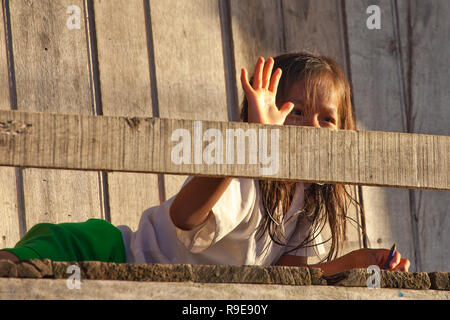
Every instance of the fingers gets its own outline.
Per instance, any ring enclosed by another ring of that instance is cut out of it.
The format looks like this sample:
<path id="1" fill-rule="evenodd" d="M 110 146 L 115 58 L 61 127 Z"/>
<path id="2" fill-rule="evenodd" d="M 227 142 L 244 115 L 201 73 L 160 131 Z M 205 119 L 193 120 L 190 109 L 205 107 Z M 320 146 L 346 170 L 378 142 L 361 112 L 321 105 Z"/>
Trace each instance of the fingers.
<path id="1" fill-rule="evenodd" d="M 277 93 L 278 87 L 279 82 L 281 77 L 282 72 L 280 68 L 277 68 L 274 73 L 270 81 L 270 86 L 269 84 L 268 90 L 275 94 Z"/>
<path id="2" fill-rule="evenodd" d="M 241 71 L 241 82 L 243 90 L 246 94 L 247 95 L 253 91 L 253 89 L 250 84 L 248 78 L 248 73 L 246 69 L 244 68 L 242 68 Z"/>
<path id="3" fill-rule="evenodd" d="M 269 57 L 266 64 L 265 63 L 262 79 L 262 87 L 267 89 L 269 85 L 273 67 L 274 63 L 274 62 L 273 58 Z"/>
<path id="4" fill-rule="evenodd" d="M 401 257 L 400 263 L 392 270 L 397 271 L 407 272 L 409 269 L 410 265 L 410 261 L 408 259 L 402 258 Z"/>
<path id="5" fill-rule="evenodd" d="M 263 57 L 259 57 L 256 64 L 254 72 L 253 81 L 253 87 L 255 90 L 261 88 L 262 86 L 263 69 L 264 65 L 264 59 Z"/>
<path id="6" fill-rule="evenodd" d="M 271 57 L 268 58 L 266 63 L 263 57 L 259 57 L 256 64 L 253 77 L 253 89 L 256 90 L 260 88 L 267 89 L 275 93 L 278 86 L 279 80 L 281 76 L 281 69 L 277 68 L 277 69 L 273 75 L 272 74 L 274 63 L 274 59 Z"/>
<path id="7" fill-rule="evenodd" d="M 282 114 L 283 121 L 283 123 L 286 117 L 287 117 L 294 107 L 294 104 L 291 102 L 287 102 L 281 106 L 280 110 L 281 116 Z"/>
<path id="8" fill-rule="evenodd" d="M 395 271 L 401 271 L 406 272 L 408 271 L 410 266 L 410 262 L 408 259 L 402 258 L 400 253 L 396 251 L 389 265 L 389 266 L 388 270 Z"/>
<path id="9" fill-rule="evenodd" d="M 392 264 L 391 265 L 390 270 L 397 271 L 401 271 L 406 272 L 408 271 L 410 266 L 410 262 L 408 259 L 399 257 L 401 258 L 398 261 L 398 263 Z"/>
<path id="10" fill-rule="evenodd" d="M 397 251 L 395 251 L 394 254 L 394 256 L 390 262 L 389 267 L 390 271 L 391 270 L 400 263 L 401 257 L 400 253 Z"/>
<path id="11" fill-rule="evenodd" d="M 266 63 L 263 57 L 259 57 L 255 67 L 253 78 L 250 82 L 246 68 L 241 68 L 241 81 L 242 87 L 248 102 L 248 107 L 249 113 L 248 122 L 255 122 L 260 123 L 282 125 L 285 119 L 292 109 L 294 105 L 290 103 L 284 105 L 279 110 L 276 104 L 276 92 L 281 75 L 281 69 L 277 68 L 273 76 L 272 73 L 275 62 L 273 58 L 269 57 Z M 255 117 L 251 117 L 252 113 Z"/>

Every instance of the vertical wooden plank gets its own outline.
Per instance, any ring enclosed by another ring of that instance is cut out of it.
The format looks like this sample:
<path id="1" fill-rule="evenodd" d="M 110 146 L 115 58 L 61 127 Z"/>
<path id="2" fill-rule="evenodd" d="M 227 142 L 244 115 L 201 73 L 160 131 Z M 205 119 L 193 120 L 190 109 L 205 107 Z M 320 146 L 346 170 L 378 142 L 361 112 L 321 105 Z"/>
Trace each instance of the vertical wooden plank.
<path id="1" fill-rule="evenodd" d="M 281 10 L 284 23 L 283 32 L 285 47 L 287 52 L 309 51 L 321 55 L 329 56 L 337 61 L 344 73 L 347 73 L 347 66 L 344 38 L 344 26 L 342 21 L 340 1 L 281 0 Z M 349 207 L 347 223 L 347 240 L 342 254 L 344 254 L 362 247 L 360 221 L 360 213 L 353 205 Z M 348 190 L 353 197 L 357 200 L 357 188 L 353 186 L 347 186 Z M 323 240 L 326 240 L 331 234 L 329 228 L 326 228 L 323 233 Z M 328 250 L 328 243 L 325 248 Z"/>
<path id="2" fill-rule="evenodd" d="M 6 248 L 13 247 L 20 239 L 20 232 L 17 195 L 16 190 L 16 177 L 14 168 L 2 167 L 0 170 L 0 175 L 1 179 L 0 186 L 1 193 L 0 200 L 0 248 Z"/>
<path id="3" fill-rule="evenodd" d="M 444 0 L 430 1 L 413 1 L 397 0 L 398 20 L 403 67 L 403 80 L 405 88 L 405 118 L 408 132 L 450 136 L 449 120 L 450 116 L 450 110 L 448 103 L 450 96 L 448 88 L 449 79 L 448 68 L 448 58 L 450 54 L 450 45 L 447 41 L 450 37 L 450 22 L 448 18 L 450 11 L 450 3 Z M 448 191 L 410 190 L 411 212 L 416 233 L 416 241 L 420 255 L 416 259 L 415 263 L 420 266 L 421 271 L 431 272 L 447 270 L 450 263 L 448 252 L 450 245 L 450 238 L 447 233 L 450 228 L 450 221 L 448 217 L 450 213 L 450 195 Z M 435 155 L 424 154 L 423 163 L 432 162 Z"/>
<path id="4" fill-rule="evenodd" d="M 230 0 L 230 10 L 235 66 L 237 95 L 239 105 L 241 105 L 244 96 L 240 80 L 240 70 L 244 66 L 248 71 L 251 77 L 258 57 L 261 56 L 265 57 L 278 55 L 284 52 L 284 47 L 282 34 L 283 24 L 281 20 L 281 16 L 280 7 L 278 1 L 269 0 L 253 1 Z"/>
<path id="5" fill-rule="evenodd" d="M 169 118 L 205 120 L 228 120 L 226 90 L 221 35 L 221 30 L 218 1 L 204 0 L 186 2 L 175 0 L 167 1 L 150 1 L 151 25 L 153 33 L 156 76 L 158 88 L 158 100 L 160 117 Z M 165 175 L 166 193 L 166 199 L 177 193 L 186 177 Z"/>
<path id="6" fill-rule="evenodd" d="M 343 32 L 340 19 L 340 1 L 330 0 L 332 1 L 290 0 L 281 0 L 284 23 L 284 32 L 286 52 L 309 51 L 319 54 L 328 56 L 336 60 L 345 72 L 345 56 L 343 38 Z"/>
<path id="7" fill-rule="evenodd" d="M 93 4 L 94 11 L 98 58 L 98 64 L 102 114 L 118 116 L 138 116 L 153 117 L 150 77 L 149 54 L 147 48 L 146 26 L 144 0 L 134 0 L 125 2 L 120 0 L 95 0 Z M 114 225 L 126 225 L 133 229 L 137 228 L 141 214 L 148 207 L 159 205 L 158 178 L 153 174 L 117 173 L 107 173 L 108 183 L 109 205 L 111 221 Z"/>
<path id="8" fill-rule="evenodd" d="M 20 238 L 17 192 L 16 189 L 16 176 L 15 169 L 13 168 L 0 167 L 0 248 L 13 247 Z M 5 36 L 7 32 L 7 21 L 4 15 L 4 10 L 1 10 L 0 15 L 0 46 L 1 50 L 0 55 L 0 109 L 7 110 L 11 108 L 9 86 L 9 73 L 7 57 L 7 42 Z"/>
<path id="9" fill-rule="evenodd" d="M 286 28 L 292 28 L 287 22 L 285 26 L 283 3 L 285 2 L 268 0 L 256 1 L 250 1 L 230 0 L 230 9 L 232 25 L 232 34 L 235 64 L 236 84 L 240 108 L 244 97 L 240 79 L 240 71 L 242 67 L 246 68 L 250 76 L 252 76 L 257 58 L 260 56 L 267 58 L 269 56 L 276 56 L 286 52 L 286 47 L 292 44 L 290 34 L 286 34 Z M 290 163 L 291 170 L 297 170 L 297 165 Z M 313 263 L 317 262 L 317 258 L 312 259 L 310 258 L 307 263 Z M 291 140 L 288 145 L 292 148 L 295 141 Z M 298 154 L 298 158 L 304 157 L 305 153 Z"/>
<path id="10" fill-rule="evenodd" d="M 84 18 L 83 2 L 79 0 L 43 1 L 19 1 L 10 1 L 12 39 L 17 95 L 17 106 L 19 110 L 27 110 L 72 113 L 88 114 L 92 113 L 88 55 Z M 91 217 L 102 218 L 101 203 L 99 199 L 99 175 L 94 172 L 80 172 L 48 170 L 24 169 L 23 176 L 26 222 L 27 229 L 40 222 L 48 222 L 57 223 L 71 221 L 83 221 Z M 68 29 L 67 19 L 71 18 L 72 25 L 77 26 L 78 20 L 80 28 Z M 67 12 L 69 6 L 79 10 L 71 11 L 71 17 Z"/>
<path id="11" fill-rule="evenodd" d="M 7 57 L 7 42 L 5 36 L 7 32 L 7 21 L 4 15 L 5 10 L 1 10 L 0 15 L 1 20 L 0 29 L 0 46 L 1 50 L 0 55 L 0 108 L 3 110 L 7 110 L 11 108 L 10 103 L 10 99 L 9 73 Z"/>
<path id="12" fill-rule="evenodd" d="M 244 98 L 239 78 L 241 67 L 245 67 L 252 73 L 257 56 L 274 56 L 286 52 L 310 51 L 333 57 L 342 67 L 346 71 L 344 46 L 342 42 L 343 38 L 339 3 L 335 1 L 303 1 L 293 0 L 271 1 L 235 1 L 230 1 L 232 24 L 233 46 L 235 51 L 236 85 L 238 91 L 239 103 Z M 359 216 L 357 210 L 350 210 L 348 224 L 348 241 L 344 253 L 361 247 L 359 228 L 355 226 L 359 223 Z M 330 235 L 329 230 L 325 230 L 323 236 L 324 241 Z M 312 264 L 318 259 L 310 259 Z"/>
<path id="13" fill-rule="evenodd" d="M 374 3 L 368 0 L 361 1 L 346 1 L 346 10 L 350 56 L 350 67 L 352 72 L 353 96 L 358 129 L 400 132 L 405 130 L 402 124 L 402 114 L 401 91 L 395 47 L 396 43 L 392 18 L 392 12 L 389 0 L 380 0 L 377 5 L 381 8 L 381 29 L 370 30 L 366 27 L 366 22 L 370 15 L 366 13 L 367 8 Z M 366 213 L 366 227 L 370 248 L 390 248 L 394 242 L 401 254 L 414 262 L 413 238 L 411 232 L 411 223 L 408 191 L 391 188 L 363 187 L 362 191 Z M 412 262 L 411 271 L 415 271 L 415 266 Z M 375 159 L 366 159 L 371 161 Z"/>

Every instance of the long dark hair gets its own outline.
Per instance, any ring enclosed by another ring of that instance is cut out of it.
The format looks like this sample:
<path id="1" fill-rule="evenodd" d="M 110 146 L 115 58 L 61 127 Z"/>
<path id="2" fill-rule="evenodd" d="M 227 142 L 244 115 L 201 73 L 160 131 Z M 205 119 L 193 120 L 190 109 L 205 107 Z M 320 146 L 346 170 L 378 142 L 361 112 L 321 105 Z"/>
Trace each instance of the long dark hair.
<path id="1" fill-rule="evenodd" d="M 339 103 L 338 108 L 338 129 L 354 130 L 355 126 L 351 103 L 350 88 L 348 81 L 338 65 L 332 58 L 320 56 L 305 52 L 297 53 L 284 54 L 274 58 L 273 72 L 279 67 L 282 71 L 276 99 L 278 108 L 284 103 L 283 99 L 293 83 L 301 80 L 305 86 L 305 105 L 313 106 L 317 92 L 328 93 L 332 90 L 337 94 Z M 352 204 L 363 210 L 359 202 L 351 196 L 344 184 L 329 184 L 321 185 L 313 183 L 305 192 L 305 204 L 302 215 L 311 222 L 307 238 L 298 245 L 287 252 L 295 250 L 301 247 L 308 247 L 328 222 L 331 232 L 331 245 L 328 254 L 322 261 L 335 259 L 343 248 L 346 237 L 346 224 L 348 207 Z M 284 217 L 292 203 L 295 191 L 296 183 L 270 180 L 259 180 L 260 192 L 265 213 L 258 230 L 260 236 L 268 232 L 272 240 L 279 245 L 287 245 L 283 229 Z M 244 95 L 241 112 L 241 120 L 248 123 L 248 102 Z"/>

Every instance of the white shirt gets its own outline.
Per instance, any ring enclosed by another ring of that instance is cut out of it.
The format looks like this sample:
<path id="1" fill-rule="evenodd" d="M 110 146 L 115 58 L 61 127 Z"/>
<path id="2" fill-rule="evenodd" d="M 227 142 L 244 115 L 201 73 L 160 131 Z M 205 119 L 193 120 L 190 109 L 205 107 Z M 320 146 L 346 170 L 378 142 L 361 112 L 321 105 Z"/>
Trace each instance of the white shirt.
<path id="1" fill-rule="evenodd" d="M 194 229 L 188 231 L 177 228 L 171 220 L 169 210 L 175 196 L 158 206 L 150 208 L 143 212 L 137 231 L 133 233 L 127 226 L 118 226 L 123 235 L 127 258 L 127 263 L 211 264 L 234 265 L 274 265 L 283 254 L 302 256 L 313 256 L 324 253 L 324 246 L 320 244 L 314 247 L 302 248 L 292 252 L 286 253 L 306 238 L 309 224 L 305 217 L 299 214 L 304 205 L 304 183 L 297 183 L 294 198 L 291 206 L 286 215 L 284 226 L 286 239 L 291 247 L 277 245 L 270 238 L 269 234 L 265 233 L 263 237 L 257 238 L 257 230 L 264 213 L 264 208 L 259 193 L 259 185 L 257 180 L 234 178 L 224 193 L 212 209 L 206 221 Z M 311 244 L 321 243 L 320 234 Z M 189 177 L 185 182 L 183 186 L 193 178 Z"/>

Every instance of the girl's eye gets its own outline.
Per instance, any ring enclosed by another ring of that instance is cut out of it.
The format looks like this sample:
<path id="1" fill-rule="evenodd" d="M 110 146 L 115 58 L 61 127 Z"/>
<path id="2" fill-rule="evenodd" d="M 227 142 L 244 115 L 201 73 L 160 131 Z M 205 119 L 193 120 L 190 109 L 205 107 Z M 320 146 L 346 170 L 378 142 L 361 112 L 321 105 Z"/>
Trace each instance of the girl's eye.
<path id="1" fill-rule="evenodd" d="M 300 116 L 302 115 L 302 111 L 297 109 L 293 109 L 295 110 L 292 110 L 292 114 Z"/>

